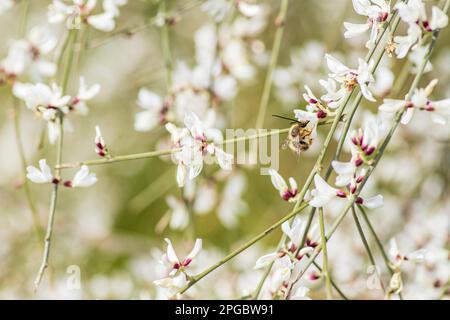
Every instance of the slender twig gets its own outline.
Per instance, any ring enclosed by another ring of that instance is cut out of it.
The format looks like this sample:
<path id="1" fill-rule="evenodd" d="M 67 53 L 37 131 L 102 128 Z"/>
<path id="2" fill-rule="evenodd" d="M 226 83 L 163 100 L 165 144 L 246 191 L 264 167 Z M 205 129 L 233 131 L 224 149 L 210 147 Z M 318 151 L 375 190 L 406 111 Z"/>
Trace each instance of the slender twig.
<path id="1" fill-rule="evenodd" d="M 40 268 L 38 274 L 34 283 L 36 291 L 39 286 L 46 269 L 47 269 L 48 265 L 54 223 L 58 196 L 59 183 L 55 183 L 53 187 L 50 203 L 49 216 L 48 218 L 47 229 L 44 242 L 44 251 Z M 72 65 L 74 54 L 74 46 L 76 42 L 78 31 L 77 29 L 72 29 L 69 31 L 68 52 L 68 56 L 65 65 L 62 82 L 62 90 L 63 94 L 66 92 Z M 63 142 L 64 138 L 63 121 L 63 114 L 60 112 L 58 116 L 59 122 L 59 131 L 58 142 L 56 152 L 56 161 L 55 178 L 60 180 L 61 169 L 58 167 L 62 162 Z"/>
<path id="2" fill-rule="evenodd" d="M 328 260 L 327 247 L 325 235 L 325 224 L 324 219 L 323 208 L 319 208 L 319 220 L 321 239 L 322 253 L 323 263 L 322 261 L 323 269 L 323 276 L 325 277 L 326 287 L 326 292 L 327 300 L 331 300 L 332 298 L 332 288 L 331 284 L 329 271 L 328 266 Z"/>
<path id="3" fill-rule="evenodd" d="M 270 61 L 268 67 L 265 81 L 258 112 L 255 129 L 259 129 L 263 127 L 270 96 L 272 85 L 273 79 L 273 75 L 278 59 L 279 54 L 284 31 L 285 27 L 285 23 L 286 15 L 289 3 L 289 0 L 281 0 L 280 10 L 276 19 L 275 24 L 277 28 L 274 39 L 272 48 Z"/>
<path id="4" fill-rule="evenodd" d="M 169 23 L 164 16 L 165 20 L 166 20 L 161 28 L 161 44 L 162 52 L 164 60 L 165 67 L 166 81 L 166 86 L 168 92 L 172 90 L 172 78 L 173 62 L 170 44 L 170 36 Z M 165 16 L 167 14 L 166 1 L 162 0 L 160 3 L 160 13 Z"/>
<path id="5" fill-rule="evenodd" d="M 359 234 L 362 242 L 364 246 L 369 259 L 371 264 L 376 267 L 377 266 L 372 252 L 369 244 L 366 237 L 365 236 L 364 232 L 358 217 L 355 208 L 355 206 L 351 207 L 353 217 Z M 383 291 L 385 292 L 385 288 L 383 283 L 381 279 L 380 278 L 380 283 Z"/>
<path id="6" fill-rule="evenodd" d="M 88 160 L 72 163 L 64 163 L 56 166 L 56 168 L 62 169 L 75 168 L 85 165 L 91 166 L 98 165 L 110 164 L 119 162 L 150 158 L 169 155 L 181 151 L 181 148 L 175 148 L 173 149 L 169 149 L 152 151 L 140 153 L 130 154 L 125 155 L 113 156 L 109 158 L 105 158 Z M 220 144 L 225 145 L 232 143 L 242 142 L 275 135 L 283 134 L 288 132 L 291 128 L 285 128 L 283 129 L 272 129 L 269 131 L 241 137 L 225 140 Z M 319 123 L 319 125 L 327 125 L 335 121 L 334 119 L 330 119 Z"/>

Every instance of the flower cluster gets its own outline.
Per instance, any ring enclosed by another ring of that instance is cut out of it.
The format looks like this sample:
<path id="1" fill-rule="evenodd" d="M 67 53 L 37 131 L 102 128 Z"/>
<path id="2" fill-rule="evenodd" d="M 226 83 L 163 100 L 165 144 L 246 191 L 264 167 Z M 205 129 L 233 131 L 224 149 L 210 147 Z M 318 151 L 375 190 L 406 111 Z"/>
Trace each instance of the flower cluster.
<path id="1" fill-rule="evenodd" d="M 446 124 L 450 115 L 450 99 L 435 101 L 430 100 L 429 97 L 432 93 L 438 81 L 434 79 L 424 88 L 416 89 L 410 99 L 401 100 L 393 99 L 385 99 L 382 105 L 379 106 L 379 111 L 393 115 L 398 112 L 402 112 L 401 124 L 407 124 L 411 120 L 415 110 L 426 111 L 431 113 L 431 117 L 434 122 L 442 125 Z"/>
<path id="2" fill-rule="evenodd" d="M 314 225 L 306 236 L 305 243 L 301 243 L 302 238 L 306 230 L 306 223 L 301 218 L 297 217 L 291 222 L 284 222 L 281 227 L 284 234 L 288 239 L 278 251 L 264 255 L 257 260 L 255 265 L 255 269 L 263 268 L 273 263 L 273 265 L 269 281 L 269 290 L 273 298 L 280 297 L 285 297 L 289 293 L 285 290 L 288 289 L 291 278 L 294 274 L 294 270 L 304 256 L 312 252 L 318 244 L 319 238 L 317 225 Z"/>
<path id="3" fill-rule="evenodd" d="M 439 7 L 435 6 L 432 7 L 432 15 L 430 19 L 428 19 L 425 7 L 423 0 L 409 0 L 411 1 L 397 3 L 395 7 L 398 11 L 399 16 L 404 22 L 408 24 L 407 36 L 395 36 L 394 41 L 396 46 L 395 51 L 398 58 L 403 58 L 406 56 L 410 49 L 415 50 L 420 48 L 422 39 L 427 35 L 439 29 L 446 27 L 448 23 L 448 16 Z"/>
<path id="4" fill-rule="evenodd" d="M 73 180 L 62 181 L 57 177 L 53 176 L 51 169 L 44 158 L 39 161 L 39 168 L 32 166 L 27 166 L 27 178 L 35 183 L 42 184 L 58 184 L 62 182 L 63 186 L 70 188 L 85 187 L 89 187 L 97 182 L 97 178 L 95 174 L 89 172 L 89 168 L 87 166 L 83 165 L 79 171 L 75 174 Z"/>
<path id="5" fill-rule="evenodd" d="M 382 0 L 353 0 L 353 6 L 357 14 L 367 17 L 367 22 L 363 24 L 359 24 L 344 22 L 344 26 L 346 30 L 344 34 L 345 38 L 350 38 L 366 32 L 366 31 L 371 30 L 369 39 L 365 46 L 369 48 L 373 47 L 377 39 L 379 32 L 384 26 L 391 13 L 390 6 L 390 1 Z"/>
<path id="6" fill-rule="evenodd" d="M 186 128 L 178 129 L 171 124 L 167 124 L 167 130 L 171 133 L 174 144 L 177 149 L 182 149 L 173 154 L 173 160 L 178 164 L 177 175 L 177 181 L 180 188 L 184 186 L 188 177 L 191 180 L 198 176 L 202 170 L 205 156 L 214 156 L 221 168 L 225 170 L 231 170 L 233 155 L 228 154 L 216 145 L 221 143 L 223 139 L 221 132 L 217 129 L 209 127 L 207 123 L 202 123 L 195 113 L 187 111 L 184 122 Z"/>
<path id="7" fill-rule="evenodd" d="M 11 42 L 7 56 L 0 63 L 0 83 L 8 83 L 13 85 L 16 79 L 20 76 L 28 73 L 31 79 L 38 80 L 42 77 L 49 77 L 54 75 L 56 71 L 56 64 L 44 58 L 53 51 L 57 44 L 57 39 L 47 28 L 40 26 L 36 26 L 30 30 L 29 34 L 25 39 L 17 40 Z"/>
<path id="8" fill-rule="evenodd" d="M 55 143 L 58 138 L 60 133 L 59 126 L 62 117 L 66 117 L 70 113 L 85 115 L 90 111 L 85 103 L 97 95 L 100 90 L 100 85 L 96 84 L 91 86 L 87 86 L 83 77 L 80 78 L 78 93 L 74 96 L 64 95 L 61 87 L 55 84 L 49 86 L 43 83 L 32 84 L 30 83 L 16 83 L 13 88 L 13 92 L 16 97 L 24 101 L 28 109 L 33 111 L 44 120 L 47 122 L 48 132 L 48 137 L 51 144 Z M 70 131 L 72 128 L 71 124 L 68 120 L 64 120 L 64 128 Z"/>
<path id="9" fill-rule="evenodd" d="M 115 26 L 115 20 L 120 14 L 119 7 L 125 5 L 129 0 L 103 0 L 102 2 L 104 11 L 102 13 L 94 14 L 98 0 L 71 0 L 72 4 L 67 4 L 60 0 L 54 0 L 48 9 L 48 19 L 49 23 L 56 24 L 65 22 L 68 29 L 79 29 L 82 23 L 86 23 L 98 30 L 108 32 L 114 30 Z"/>

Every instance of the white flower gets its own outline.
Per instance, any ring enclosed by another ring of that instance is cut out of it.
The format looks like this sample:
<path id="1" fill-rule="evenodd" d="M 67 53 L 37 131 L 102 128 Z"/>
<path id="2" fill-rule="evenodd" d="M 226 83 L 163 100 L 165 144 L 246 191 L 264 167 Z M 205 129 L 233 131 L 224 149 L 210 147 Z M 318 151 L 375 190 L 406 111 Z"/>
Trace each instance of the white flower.
<path id="1" fill-rule="evenodd" d="M 27 178 L 33 182 L 42 184 L 45 183 L 52 183 L 54 179 L 54 178 L 52 174 L 51 169 L 47 164 L 45 159 L 41 159 L 40 161 L 39 159 L 39 169 L 33 166 L 28 166 L 27 169 Z"/>
<path id="2" fill-rule="evenodd" d="M 410 101 L 390 99 L 385 99 L 383 104 L 379 108 L 380 111 L 390 114 L 393 114 L 406 109 L 402 116 L 401 121 L 402 124 L 408 124 L 414 114 L 414 110 L 418 110 L 430 112 L 432 113 L 432 119 L 435 123 L 442 124 L 446 124 L 450 114 L 450 99 L 446 99 L 438 101 L 431 101 L 429 97 L 434 89 L 438 81 L 435 79 L 430 82 L 426 88 L 415 89 Z"/>
<path id="3" fill-rule="evenodd" d="M 202 11 L 206 12 L 206 13 L 215 18 L 215 21 L 218 22 L 222 21 L 226 15 L 230 10 L 232 8 L 232 4 L 231 1 L 227 0 L 205 0 L 201 7 Z"/>
<path id="4" fill-rule="evenodd" d="M 276 260 L 275 261 L 272 268 L 272 272 L 269 283 L 270 283 L 270 288 L 272 292 L 277 292 L 283 284 L 289 280 L 293 269 L 294 268 L 294 264 L 288 256 L 285 256 L 281 258 Z"/>
<path id="5" fill-rule="evenodd" d="M 188 111 L 185 116 L 184 122 L 187 129 L 189 130 L 190 136 L 185 137 L 180 143 L 182 150 L 174 154 L 174 160 L 178 163 L 177 176 L 177 182 L 180 187 L 184 186 L 186 178 L 193 179 L 199 175 L 203 167 L 203 156 L 208 155 L 215 156 L 215 158 L 220 167 L 224 170 L 231 170 L 232 166 L 233 155 L 226 153 L 222 149 L 217 147 L 214 143 L 221 143 L 223 138 L 221 132 L 217 129 L 209 127 L 208 122 L 202 123 L 195 113 Z M 214 120 L 214 114 L 211 114 L 210 122 Z"/>
<path id="6" fill-rule="evenodd" d="M 372 197 L 363 199 L 364 198 L 359 197 L 356 201 L 356 203 L 360 204 L 370 209 L 374 209 L 382 207 L 384 204 L 384 199 L 382 195 L 377 195 Z"/>
<path id="7" fill-rule="evenodd" d="M 97 182 L 97 178 L 95 173 L 90 173 L 89 170 L 88 166 L 84 165 L 80 168 L 80 169 L 75 175 L 72 181 L 65 182 L 65 186 L 75 188 L 80 187 L 84 188 L 85 187 L 89 187 L 93 185 Z"/>
<path id="8" fill-rule="evenodd" d="M 67 95 L 63 96 L 61 88 L 55 84 L 51 86 L 41 83 L 33 85 L 31 84 L 18 84 L 14 86 L 13 92 L 17 98 L 24 100 L 27 107 L 41 112 L 46 120 L 49 120 L 55 113 L 55 108 L 59 109 L 63 112 L 69 111 L 63 107 L 66 107 L 71 98 L 71 97 Z"/>
<path id="9" fill-rule="evenodd" d="M 344 22 L 344 27 L 346 28 L 346 32 L 343 34 L 347 38 L 351 38 L 355 36 L 365 32 L 371 28 L 370 38 L 366 45 L 367 47 L 371 47 L 376 41 L 379 31 L 384 23 L 387 19 L 390 13 L 390 8 L 389 3 L 384 0 L 373 0 L 372 3 L 368 0 L 353 0 L 353 4 L 355 11 L 360 15 L 367 16 L 367 22 L 363 24 L 357 24 L 346 22 Z"/>
<path id="10" fill-rule="evenodd" d="M 312 190 L 311 193 L 312 198 L 309 203 L 310 206 L 318 208 L 324 206 L 335 197 L 338 195 L 339 190 L 334 188 L 327 184 L 327 183 L 320 175 L 316 174 L 314 178 L 315 185 L 315 189 Z"/>
<path id="11" fill-rule="evenodd" d="M 319 80 L 320 85 L 326 90 L 326 94 L 325 94 L 321 96 L 321 100 L 322 100 L 326 102 L 328 107 L 334 109 L 340 106 L 341 102 L 342 102 L 346 95 L 346 91 L 345 88 L 337 88 L 336 81 L 328 77 L 327 81 L 323 80 Z"/>
<path id="12" fill-rule="evenodd" d="M 296 181 L 291 177 L 289 178 L 289 182 L 290 186 L 288 187 L 284 179 L 280 176 L 278 172 L 272 169 L 269 169 L 268 173 L 269 172 L 273 186 L 279 191 L 280 195 L 283 200 L 291 202 L 295 202 L 298 191 L 298 187 Z"/>
<path id="13" fill-rule="evenodd" d="M 415 263 L 423 263 L 425 260 L 426 251 L 424 250 L 420 250 L 414 251 L 408 254 L 404 255 L 399 250 L 397 242 L 395 238 L 392 238 L 390 241 L 389 253 L 390 259 L 395 268 L 400 268 L 400 267 L 404 261 L 411 261 Z"/>
<path id="14" fill-rule="evenodd" d="M 369 64 L 359 57 L 358 62 L 358 70 L 351 69 L 346 66 L 337 59 L 332 56 L 328 54 L 325 56 L 327 63 L 328 67 L 331 72 L 328 77 L 335 79 L 338 83 L 339 82 L 348 90 L 352 90 L 355 86 L 355 85 L 359 84 L 362 93 L 367 100 L 371 101 L 375 101 L 375 99 L 368 88 L 369 84 L 376 82 L 374 78 L 371 71 L 374 65 L 374 61 L 372 59 Z"/>
<path id="15" fill-rule="evenodd" d="M 28 34 L 26 39 L 13 41 L 9 49 L 7 57 L 1 62 L 0 67 L 4 73 L 10 77 L 16 77 L 22 75 L 26 70 L 34 81 L 39 81 L 42 76 L 46 77 L 53 76 L 56 71 L 56 64 L 45 59 L 44 56 L 50 53 L 56 46 L 57 42 L 57 38 L 52 35 L 48 28 L 40 26 L 35 26 Z"/>
<path id="16" fill-rule="evenodd" d="M 337 174 L 336 178 L 335 185 L 341 187 L 349 185 L 354 177 L 356 169 L 357 169 L 355 162 L 352 161 L 348 162 L 332 161 L 332 166 L 334 170 Z"/>
<path id="17" fill-rule="evenodd" d="M 401 59 L 405 57 L 409 51 L 412 46 L 421 38 L 422 32 L 421 28 L 417 25 L 415 24 L 411 24 L 413 25 L 410 25 L 407 31 L 407 35 L 405 36 L 395 36 L 394 39 L 395 44 L 396 42 L 396 47 L 395 51 L 397 58 Z"/>
<path id="18" fill-rule="evenodd" d="M 168 266 L 169 270 L 169 276 L 173 277 L 174 276 L 179 273 L 180 269 L 181 271 L 186 272 L 191 264 L 194 258 L 198 255 L 202 248 L 202 239 L 196 239 L 195 244 L 191 252 L 181 261 L 176 254 L 172 244 L 170 240 L 167 237 L 165 240 L 167 244 L 167 248 L 166 253 L 163 257 L 162 262 Z"/>
<path id="19" fill-rule="evenodd" d="M 99 30 L 105 32 L 109 32 L 113 30 L 114 30 L 115 26 L 115 19 L 114 21 L 115 16 L 114 12 L 109 11 L 105 11 L 105 12 L 96 15 L 92 15 L 87 18 L 87 23 Z"/>
<path id="20" fill-rule="evenodd" d="M 112 31 L 115 27 L 115 19 L 120 13 L 118 7 L 126 4 L 128 0 L 103 0 L 103 6 L 104 12 L 98 14 L 92 15 L 93 10 L 94 11 L 97 4 L 97 0 L 72 0 L 72 4 L 67 4 L 59 0 L 53 0 L 53 1 L 48 10 L 48 21 L 53 24 L 66 22 L 68 29 L 79 28 L 81 23 L 84 22 L 101 31 L 107 32 Z"/>
<path id="21" fill-rule="evenodd" d="M 163 102 L 160 96 L 149 90 L 142 88 L 138 94 L 138 105 L 145 110 L 136 114 L 134 126 L 136 131 L 149 131 L 164 120 Z"/>
<path id="22" fill-rule="evenodd" d="M 429 28 L 432 30 L 440 29 L 445 28 L 448 24 L 448 17 L 446 13 L 442 11 L 439 7 L 433 6 L 432 9 L 432 16 L 429 23 Z"/>
<path id="23" fill-rule="evenodd" d="M 79 87 L 78 92 L 76 96 L 72 98 L 72 100 L 70 104 L 71 110 L 75 111 L 82 115 L 86 115 L 89 111 L 89 109 L 86 102 L 94 98 L 100 91 L 101 87 L 98 83 L 88 87 L 85 81 L 84 77 L 80 77 L 79 83 Z"/>

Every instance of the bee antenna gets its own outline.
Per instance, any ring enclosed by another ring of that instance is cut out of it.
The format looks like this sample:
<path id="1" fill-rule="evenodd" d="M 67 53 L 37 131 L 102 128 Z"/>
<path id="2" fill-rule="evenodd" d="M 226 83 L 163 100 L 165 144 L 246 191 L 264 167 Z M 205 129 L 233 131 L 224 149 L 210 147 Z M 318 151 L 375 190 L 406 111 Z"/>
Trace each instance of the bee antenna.
<path id="1" fill-rule="evenodd" d="M 286 117 L 279 115 L 274 115 L 274 114 L 271 116 L 286 120 L 289 120 L 294 122 L 297 123 L 299 122 L 297 119 Z"/>

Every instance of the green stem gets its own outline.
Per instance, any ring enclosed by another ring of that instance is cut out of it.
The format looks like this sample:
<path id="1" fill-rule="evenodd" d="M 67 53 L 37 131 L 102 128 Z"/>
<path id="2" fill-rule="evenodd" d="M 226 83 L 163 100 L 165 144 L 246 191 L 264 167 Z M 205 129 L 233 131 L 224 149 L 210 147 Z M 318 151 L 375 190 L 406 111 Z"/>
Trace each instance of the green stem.
<path id="1" fill-rule="evenodd" d="M 263 127 L 266 114 L 270 97 L 273 79 L 273 75 L 278 59 L 279 54 L 284 31 L 285 27 L 285 23 L 286 15 L 289 3 L 289 0 L 281 0 L 281 4 L 279 13 L 276 19 L 276 25 L 277 29 L 275 35 L 269 64 L 263 90 L 259 107 L 255 129 L 259 129 Z"/>
<path id="2" fill-rule="evenodd" d="M 38 289 L 45 271 L 48 267 L 49 255 L 50 255 L 51 243 L 57 203 L 59 184 L 55 183 L 53 187 L 50 203 L 49 215 L 46 234 L 44 242 L 44 251 L 40 268 L 34 284 L 35 284 L 35 290 Z M 62 87 L 62 93 L 65 94 L 66 92 L 72 65 L 74 54 L 74 46 L 76 41 L 78 30 L 76 29 L 71 29 L 69 36 L 69 40 L 67 44 L 69 46 L 68 50 L 69 50 L 63 74 Z M 58 142 L 56 152 L 56 161 L 55 178 L 60 180 L 61 169 L 59 167 L 62 162 L 63 142 L 64 138 L 63 121 L 63 115 L 61 111 L 58 116 L 59 126 L 59 131 Z"/>
<path id="3" fill-rule="evenodd" d="M 326 241 L 325 234 L 325 224 L 324 219 L 323 208 L 319 208 L 319 220 L 321 239 L 322 253 L 323 263 L 322 261 L 323 269 L 323 275 L 325 276 L 326 284 L 326 294 L 327 300 L 329 300 L 333 299 L 332 296 L 332 288 L 328 266 L 328 258 Z"/>
<path id="4" fill-rule="evenodd" d="M 376 267 L 376 262 L 373 255 L 368 242 L 365 236 L 363 229 L 361 225 L 354 206 L 353 206 L 351 210 L 352 210 L 352 214 L 359 234 L 368 256 L 371 264 L 375 267 Z M 383 283 L 380 278 L 380 283 L 383 291 L 385 292 L 385 288 Z"/>
<path id="5" fill-rule="evenodd" d="M 170 32 L 168 22 L 166 18 L 167 9 L 165 0 L 161 0 L 160 5 L 160 13 L 163 14 L 165 19 L 164 24 L 161 28 L 161 42 L 162 52 L 164 60 L 166 77 L 166 86 L 168 93 L 172 88 L 172 78 L 173 62 L 170 44 Z"/>

